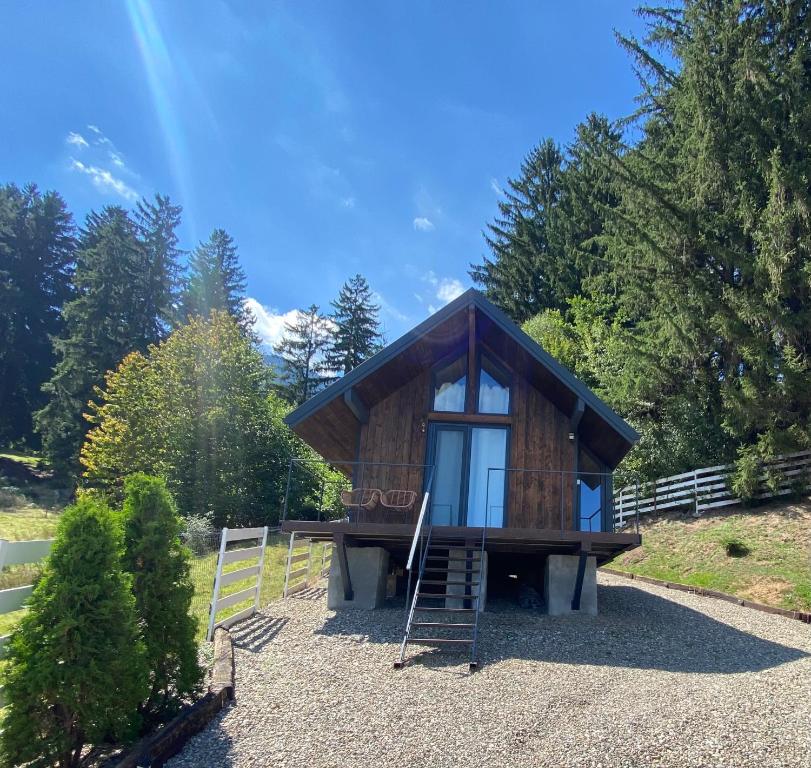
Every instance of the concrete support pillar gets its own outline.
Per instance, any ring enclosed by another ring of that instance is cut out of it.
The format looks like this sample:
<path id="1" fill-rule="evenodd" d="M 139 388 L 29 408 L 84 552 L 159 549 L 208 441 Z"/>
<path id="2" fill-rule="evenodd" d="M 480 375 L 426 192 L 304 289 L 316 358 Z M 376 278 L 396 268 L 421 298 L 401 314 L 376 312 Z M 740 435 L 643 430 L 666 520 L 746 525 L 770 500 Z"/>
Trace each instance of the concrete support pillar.
<path id="1" fill-rule="evenodd" d="M 479 595 L 478 608 L 480 612 L 485 610 L 487 594 L 487 571 L 488 553 L 484 551 L 484 559 L 481 561 L 482 553 L 480 548 L 473 548 L 473 568 L 474 572 L 471 577 L 471 581 L 479 581 L 480 585 L 468 588 L 463 584 L 448 585 L 446 589 L 447 594 L 472 595 Z M 451 562 L 450 567 L 461 568 L 465 566 L 464 559 L 470 551 L 465 549 L 450 549 L 449 554 L 451 558 L 460 558 L 458 563 Z M 463 599 L 451 598 L 445 598 L 446 608 L 461 608 L 466 607 Z M 448 573 L 448 581 L 463 581 L 467 576 L 463 573 Z M 480 573 L 476 573 L 480 561 L 481 569 Z"/>
<path id="2" fill-rule="evenodd" d="M 574 614 L 597 615 L 596 557 L 592 556 L 587 557 L 579 611 L 572 611 L 571 605 L 576 585 L 579 555 L 548 555 L 545 564 L 544 595 L 548 614 L 557 616 Z"/>
<path id="3" fill-rule="evenodd" d="M 389 559 L 389 554 L 385 549 L 377 547 L 354 547 L 348 546 L 346 550 L 347 562 L 354 598 L 350 601 L 345 599 L 343 578 L 339 557 L 332 558 L 328 584 L 327 604 L 330 610 L 348 609 L 369 610 L 381 607 L 385 601 Z"/>

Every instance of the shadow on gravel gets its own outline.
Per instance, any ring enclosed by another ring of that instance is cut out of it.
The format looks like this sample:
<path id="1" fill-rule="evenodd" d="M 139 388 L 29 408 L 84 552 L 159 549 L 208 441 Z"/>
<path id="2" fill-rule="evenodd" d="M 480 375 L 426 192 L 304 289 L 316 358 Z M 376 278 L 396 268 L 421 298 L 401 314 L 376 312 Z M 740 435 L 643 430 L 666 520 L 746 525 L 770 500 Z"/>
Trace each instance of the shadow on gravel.
<path id="1" fill-rule="evenodd" d="M 172 758 L 165 764 L 167 768 L 227 768 L 236 765 L 233 749 L 233 739 L 223 730 L 222 719 L 230 709 L 226 708 L 200 733 L 193 737 L 180 754 Z"/>
<path id="2" fill-rule="evenodd" d="M 481 668 L 501 660 L 514 658 L 551 663 L 620 667 L 694 673 L 729 674 L 758 671 L 779 666 L 811 655 L 806 651 L 771 641 L 737 629 L 698 611 L 632 586 L 598 585 L 599 616 L 552 617 L 505 602 L 496 603 L 483 614 L 479 623 L 479 662 Z M 404 626 L 404 610 L 392 608 L 375 611 L 340 611 L 326 620 L 318 634 L 364 636 L 371 642 L 394 645 L 392 660 L 396 657 Z M 466 662 L 466 652 L 433 649 L 421 646 L 409 646 L 406 657 L 430 667 L 452 667 Z"/>
<path id="3" fill-rule="evenodd" d="M 289 620 L 288 618 L 275 618 L 262 614 L 257 615 L 234 626 L 231 631 L 232 641 L 235 647 L 255 653 L 260 651 L 276 637 Z"/>
<path id="4" fill-rule="evenodd" d="M 319 600 L 325 597 L 328 591 L 324 588 L 318 587 L 311 587 L 303 590 L 290 596 L 289 599 L 298 600 L 308 600 L 312 601 Z"/>

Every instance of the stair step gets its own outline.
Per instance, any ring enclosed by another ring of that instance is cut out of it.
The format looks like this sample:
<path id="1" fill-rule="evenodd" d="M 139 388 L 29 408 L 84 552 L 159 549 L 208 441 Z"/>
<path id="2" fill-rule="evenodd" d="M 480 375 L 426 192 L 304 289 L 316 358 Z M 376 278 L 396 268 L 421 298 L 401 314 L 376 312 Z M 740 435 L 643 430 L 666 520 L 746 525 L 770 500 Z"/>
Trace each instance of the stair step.
<path id="1" fill-rule="evenodd" d="M 432 555 L 428 554 L 425 561 L 431 560 L 432 561 L 455 562 L 477 563 L 481 562 L 477 558 L 469 557 L 461 558 L 463 557 L 453 557 L 437 555 Z"/>
<path id="2" fill-rule="evenodd" d="M 413 621 L 411 625 L 413 627 L 422 627 L 445 628 L 471 629 L 475 627 L 475 623 L 464 623 L 460 622 L 456 623 L 452 622 L 421 622 Z"/>
<path id="3" fill-rule="evenodd" d="M 420 637 L 413 638 L 409 637 L 409 644 L 455 644 L 470 645 L 473 643 L 473 639 L 443 638 L 418 638 Z"/>
<path id="4" fill-rule="evenodd" d="M 425 567 L 422 572 L 443 573 L 458 573 L 474 575 L 478 575 L 481 571 L 477 569 L 476 570 L 460 568 L 451 568 L 429 567 Z"/>
<path id="5" fill-rule="evenodd" d="M 434 580 L 422 579 L 420 583 L 423 584 L 442 585 L 461 586 L 477 586 L 481 583 L 478 581 L 458 581 L 438 580 Z"/>
<path id="6" fill-rule="evenodd" d="M 432 593 L 418 592 L 416 596 L 436 599 L 453 598 L 461 600 L 477 600 L 479 599 L 478 595 L 463 595 L 443 593 Z"/>
<path id="7" fill-rule="evenodd" d="M 431 607 L 425 607 L 415 606 L 415 611 L 434 612 L 459 613 L 474 613 L 476 609 L 470 608 L 453 608 Z"/>

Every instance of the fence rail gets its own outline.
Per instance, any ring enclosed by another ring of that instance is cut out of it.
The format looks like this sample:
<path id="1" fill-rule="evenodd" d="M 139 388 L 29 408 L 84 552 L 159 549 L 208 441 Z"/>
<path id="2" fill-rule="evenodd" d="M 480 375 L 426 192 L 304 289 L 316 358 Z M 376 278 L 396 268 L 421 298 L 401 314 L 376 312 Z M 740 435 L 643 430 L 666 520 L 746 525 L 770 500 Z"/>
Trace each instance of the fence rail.
<path id="1" fill-rule="evenodd" d="M 0 570 L 7 566 L 15 565 L 38 564 L 47 557 L 53 543 L 53 539 L 41 540 L 15 541 L 0 540 Z M 23 585 L 7 589 L 0 590 L 0 614 L 6 614 L 22 609 L 33 591 L 33 585 Z M 6 655 L 6 647 L 12 635 L 7 634 L 0 637 L 0 660 Z M 4 703 L 3 690 L 0 686 L 0 706 Z"/>
<path id="2" fill-rule="evenodd" d="M 623 527 L 629 519 L 638 514 L 646 514 L 683 508 L 691 508 L 697 513 L 716 508 L 740 504 L 744 501 L 734 493 L 731 487 L 730 478 L 735 468 L 733 463 L 708 467 L 657 479 L 653 482 L 641 485 L 638 494 L 633 487 L 624 487 L 614 494 L 614 516 L 617 529 Z M 753 498 L 761 499 L 790 494 L 799 487 L 807 488 L 811 479 L 811 451 L 802 451 L 784 455 L 764 463 L 759 478 L 759 487 Z M 770 483 L 773 473 L 777 473 L 777 488 L 773 487 Z"/>
<path id="3" fill-rule="evenodd" d="M 211 642 L 216 627 L 228 627 L 255 614 L 259 607 L 263 570 L 269 527 L 262 528 L 222 529 L 213 590 L 209 611 L 208 629 L 206 639 Z M 221 590 L 226 586 L 246 579 L 253 579 L 253 584 L 226 596 L 221 596 Z M 247 601 L 252 601 L 247 607 L 220 620 L 216 618 L 221 611 Z M 258 559 L 257 565 L 244 566 L 236 570 L 224 573 L 224 567 L 237 563 L 242 563 Z M 228 543 L 241 543 L 246 542 L 259 541 L 258 545 L 226 550 Z"/>

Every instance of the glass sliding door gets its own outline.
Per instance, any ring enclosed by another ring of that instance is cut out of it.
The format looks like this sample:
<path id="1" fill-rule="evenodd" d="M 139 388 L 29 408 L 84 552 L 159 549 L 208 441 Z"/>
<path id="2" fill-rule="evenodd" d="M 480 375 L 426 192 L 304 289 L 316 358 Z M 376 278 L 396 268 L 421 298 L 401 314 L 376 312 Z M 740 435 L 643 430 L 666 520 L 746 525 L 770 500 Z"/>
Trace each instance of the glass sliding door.
<path id="1" fill-rule="evenodd" d="M 463 427 L 436 425 L 433 430 L 433 462 L 435 466 L 431 499 L 432 521 L 433 525 L 450 526 L 462 525 L 462 491 L 465 474 L 466 431 Z"/>
<path id="2" fill-rule="evenodd" d="M 505 499 L 506 472 L 491 470 L 505 469 L 507 460 L 508 428 L 472 427 L 470 437 L 469 481 L 467 507 L 467 525 L 473 527 L 485 526 L 490 527 L 503 527 Z"/>
<path id="3" fill-rule="evenodd" d="M 506 472 L 488 470 L 504 469 L 507 465 L 509 428 L 503 427 L 483 427 L 455 424 L 433 424 L 430 431 L 430 461 L 435 467 L 431 499 L 432 521 L 434 525 L 503 527 L 505 519 Z"/>

